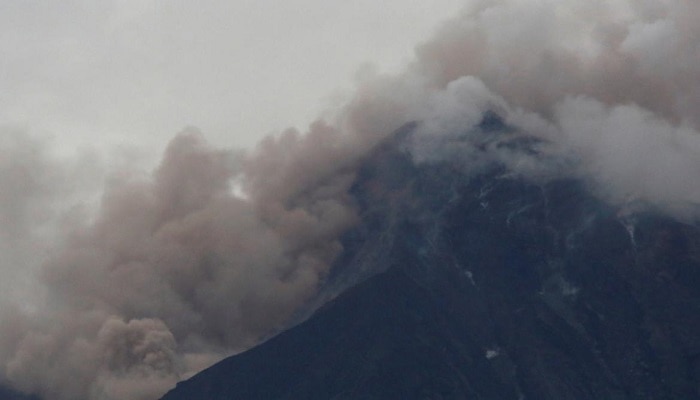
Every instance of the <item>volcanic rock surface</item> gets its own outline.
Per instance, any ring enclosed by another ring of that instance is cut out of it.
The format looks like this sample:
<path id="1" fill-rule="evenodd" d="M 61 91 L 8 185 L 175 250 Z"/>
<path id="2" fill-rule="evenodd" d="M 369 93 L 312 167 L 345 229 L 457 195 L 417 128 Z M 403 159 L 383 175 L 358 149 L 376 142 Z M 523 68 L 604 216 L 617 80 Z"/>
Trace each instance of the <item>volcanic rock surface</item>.
<path id="1" fill-rule="evenodd" d="M 585 182 L 569 178 L 553 178 L 538 182 L 512 173 L 496 162 L 468 172 L 449 162 L 416 164 L 402 146 L 411 130 L 410 125 L 365 159 L 353 189 L 363 222 L 344 237 L 345 249 L 320 296 L 334 297 L 304 322 L 250 350 L 227 359 L 180 384 L 162 400 L 285 399 L 350 399 L 627 400 L 700 399 L 700 232 L 697 227 L 673 220 L 648 209 L 609 205 L 592 194 Z M 536 152 L 536 143 L 529 140 L 485 144 L 489 146 L 511 146 L 515 151 Z"/>

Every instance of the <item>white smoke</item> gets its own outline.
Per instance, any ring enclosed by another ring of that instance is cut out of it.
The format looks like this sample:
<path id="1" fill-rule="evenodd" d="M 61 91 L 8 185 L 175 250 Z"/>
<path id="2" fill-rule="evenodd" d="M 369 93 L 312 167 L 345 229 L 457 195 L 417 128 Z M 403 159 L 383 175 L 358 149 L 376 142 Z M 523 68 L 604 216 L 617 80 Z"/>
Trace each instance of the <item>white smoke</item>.
<path id="1" fill-rule="evenodd" d="M 444 97 L 451 96 L 452 100 L 438 102 L 438 128 L 429 126 L 425 134 L 455 130 L 450 124 L 463 124 L 463 131 L 475 126 L 475 118 L 465 121 L 468 111 L 487 107 L 498 112 L 511 127 L 552 142 L 551 151 L 558 151 L 562 157 L 573 157 L 579 166 L 577 172 L 590 181 L 603 197 L 617 203 L 640 201 L 686 221 L 696 221 L 700 215 L 700 156 L 700 83 L 700 26 L 695 22 L 700 15 L 700 3 L 689 1 L 545 1 L 506 0 L 473 2 L 464 14 L 443 26 L 436 37 L 418 48 L 418 59 L 409 70 L 421 76 Z M 485 87 L 462 95 L 449 94 L 457 90 L 464 92 L 464 79 L 477 80 Z M 420 156 L 427 149 L 418 148 L 413 151 Z"/>
<path id="2" fill-rule="evenodd" d="M 292 129 L 264 140 L 252 152 L 240 153 L 211 148 L 197 132 L 187 131 L 172 140 L 155 172 L 147 176 L 117 171 L 103 190 L 99 209 L 92 218 L 70 218 L 72 200 L 78 199 L 86 186 L 74 163 L 54 157 L 40 142 L 23 133 L 4 131 L 0 149 L 0 204 L 2 263 L 5 291 L 20 281 L 43 295 L 29 307 L 16 296 L 3 296 L 0 343 L 0 374 L 5 383 L 48 399 L 153 399 L 183 378 L 228 354 L 246 348 L 279 329 L 315 294 L 341 248 L 339 236 L 359 220 L 349 190 L 364 155 L 399 127 L 410 121 L 419 121 L 410 150 L 418 163 L 451 160 L 468 169 L 496 160 L 529 177 L 571 173 L 588 180 L 600 196 L 616 204 L 638 200 L 690 223 L 700 218 L 700 24 L 700 3 L 689 1 L 494 0 L 470 2 L 462 14 L 445 24 L 432 39 L 418 47 L 415 61 L 401 75 L 366 75 L 349 101 L 303 133 Z M 500 150 L 481 154 L 470 140 L 455 142 L 453 134 L 475 131 L 485 111 L 497 112 L 516 135 L 526 134 L 542 139 L 541 158 Z"/>

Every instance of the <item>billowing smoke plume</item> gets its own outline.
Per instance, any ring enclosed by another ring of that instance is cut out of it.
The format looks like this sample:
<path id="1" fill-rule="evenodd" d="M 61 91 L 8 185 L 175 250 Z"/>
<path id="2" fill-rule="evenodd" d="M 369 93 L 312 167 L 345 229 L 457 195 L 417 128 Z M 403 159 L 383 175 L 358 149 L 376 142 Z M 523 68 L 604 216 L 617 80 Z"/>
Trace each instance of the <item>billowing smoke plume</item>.
<path id="1" fill-rule="evenodd" d="M 449 88 L 465 76 L 474 76 L 487 87 L 490 93 L 499 96 L 505 118 L 513 125 L 534 135 L 545 135 L 561 147 L 561 152 L 572 151 L 580 160 L 581 171 L 596 184 L 603 195 L 615 201 L 643 201 L 687 220 L 695 220 L 700 212 L 700 193 L 699 189 L 700 153 L 700 26 L 695 22 L 700 15 L 700 3 L 691 0 L 663 1 L 547 1 L 506 0 L 473 2 L 464 15 L 447 23 L 433 40 L 417 48 L 418 59 L 411 69 L 413 73 L 425 78 L 436 88 Z M 446 101 L 447 121 L 463 118 L 454 102 Z"/>
<path id="2" fill-rule="evenodd" d="M 190 131 L 175 138 L 166 150 L 163 161 L 151 177 L 116 176 L 102 195 L 99 215 L 89 224 L 71 227 L 60 248 L 46 261 L 40 279 L 47 289 L 46 305 L 31 315 L 14 314 L 6 320 L 15 332 L 3 336 L 2 351 L 5 378 L 21 390 L 37 392 L 50 399 L 148 399 L 172 386 L 177 380 L 223 355 L 249 346 L 284 323 L 313 293 L 340 248 L 336 238 L 353 223 L 354 216 L 344 193 L 352 180 L 345 173 L 329 170 L 323 144 L 301 140 L 292 132 L 263 144 L 259 153 L 243 156 L 209 148 L 198 134 Z M 250 198 L 236 197 L 232 185 L 237 176 L 248 190 Z M 289 172 L 278 181 L 263 179 L 284 170 Z"/>
<path id="3" fill-rule="evenodd" d="M 170 143 L 157 170 L 147 176 L 117 170 L 104 189 L 97 214 L 83 221 L 62 212 L 79 193 L 75 167 L 53 157 L 37 141 L 17 132 L 1 143 L 0 176 L 4 291 L 23 279 L 42 299 L 31 303 L 3 301 L 0 342 L 0 377 L 15 388 L 42 395 L 46 400 L 87 399 L 153 399 L 175 383 L 225 355 L 250 346 L 279 329 L 316 293 L 341 247 L 338 237 L 359 220 L 349 191 L 362 157 L 392 132 L 408 122 L 418 123 L 407 149 L 418 164 L 451 160 L 467 170 L 497 160 L 527 178 L 542 179 L 568 173 L 587 180 L 600 196 L 622 207 L 629 203 L 649 205 L 690 223 L 700 218 L 700 24 L 700 3 L 693 1 L 492 0 L 472 2 L 461 15 L 445 24 L 433 39 L 418 47 L 416 59 L 400 76 L 366 76 L 346 105 L 302 134 L 292 129 L 262 141 L 255 150 L 247 153 L 211 149 L 196 131 L 183 132 Z M 516 135 L 534 136 L 543 143 L 539 155 L 518 154 L 500 148 L 484 152 L 462 136 L 476 130 L 486 111 L 498 114 Z"/>

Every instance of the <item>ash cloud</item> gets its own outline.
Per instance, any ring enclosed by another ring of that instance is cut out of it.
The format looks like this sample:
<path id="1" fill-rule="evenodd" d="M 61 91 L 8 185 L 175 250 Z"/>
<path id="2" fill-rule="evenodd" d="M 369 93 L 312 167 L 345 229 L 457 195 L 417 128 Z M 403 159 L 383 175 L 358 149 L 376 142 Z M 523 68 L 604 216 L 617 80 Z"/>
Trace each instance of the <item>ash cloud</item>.
<path id="1" fill-rule="evenodd" d="M 73 227 L 61 245 L 44 263 L 40 280 L 47 290 L 47 304 L 31 315 L 10 315 L 14 325 L 24 326 L 2 340 L 5 379 L 18 388 L 51 399 L 152 399 L 189 374 L 230 352 L 247 348 L 280 327 L 313 295 L 335 256 L 341 249 L 337 238 L 355 219 L 345 193 L 352 180 L 328 167 L 332 160 L 309 158 L 317 149 L 304 147 L 317 142 L 300 140 L 290 133 L 264 143 L 258 152 L 245 156 L 208 147 L 197 132 L 186 132 L 176 137 L 167 148 L 160 166 L 148 177 L 122 175 L 105 189 L 98 214 L 91 223 Z M 267 181 L 251 172 L 240 178 L 249 191 L 249 199 L 233 195 L 232 182 L 246 169 L 265 172 L 267 156 L 273 156 L 273 170 L 284 167 L 289 172 L 288 179 L 272 183 L 272 189 L 266 187 Z M 284 162 L 283 154 L 292 158 Z"/>
<path id="2" fill-rule="evenodd" d="M 42 295 L 30 308 L 11 296 L 4 296 L 0 326 L 0 367 L 2 382 L 49 399 L 153 399 L 182 379 L 224 356 L 246 348 L 282 328 L 317 291 L 341 248 L 339 236 L 359 221 L 349 190 L 362 159 L 381 141 L 407 122 L 419 122 L 408 147 L 416 163 L 455 162 L 468 171 L 497 160 L 528 179 L 543 179 L 570 174 L 587 180 L 600 196 L 620 206 L 640 201 L 690 223 L 700 218 L 700 113 L 700 25 L 700 5 L 692 1 L 552 1 L 498 0 L 470 2 L 463 12 L 440 28 L 432 39 L 417 48 L 415 61 L 400 75 L 366 75 L 346 104 L 301 132 L 291 129 L 263 140 L 252 152 L 236 152 L 211 148 L 197 131 L 188 130 L 173 139 L 152 175 L 116 171 L 103 190 L 98 211 L 90 218 L 66 218 L 66 205 L 82 191 L 70 162 L 53 157 L 40 142 L 18 132 L 2 143 L 0 214 L 5 277 L 28 280 Z M 537 154 L 523 154 L 504 147 L 483 147 L 478 125 L 486 111 L 496 112 L 510 129 L 502 138 L 533 137 L 540 142 Z M 49 242 L 39 257 L 32 253 Z"/>
<path id="3" fill-rule="evenodd" d="M 700 3 L 689 1 L 654 2 L 562 1 L 475 1 L 462 15 L 443 26 L 435 39 L 418 47 L 416 61 L 409 69 L 424 77 L 441 92 L 448 92 L 462 79 L 477 79 L 488 89 L 487 94 L 471 96 L 489 101 L 512 127 L 552 142 L 549 152 L 559 153 L 559 159 L 568 157 L 577 164 L 575 173 L 590 181 L 603 197 L 617 203 L 639 201 L 669 213 L 682 220 L 693 222 L 700 216 L 698 187 L 700 108 L 700 28 L 694 21 L 700 14 Z M 464 116 L 454 104 L 473 109 L 461 99 L 440 107 L 448 113 L 438 120 L 458 120 Z"/>

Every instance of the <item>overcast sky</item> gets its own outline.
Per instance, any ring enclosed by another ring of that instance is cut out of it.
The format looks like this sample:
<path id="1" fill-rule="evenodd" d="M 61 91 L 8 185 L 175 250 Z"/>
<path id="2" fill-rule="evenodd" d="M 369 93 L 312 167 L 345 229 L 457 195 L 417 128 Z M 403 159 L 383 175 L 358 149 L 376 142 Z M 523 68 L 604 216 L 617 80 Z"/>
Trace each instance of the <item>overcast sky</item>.
<path id="1" fill-rule="evenodd" d="M 63 151 L 86 146 L 139 148 L 147 152 L 159 152 L 165 142 L 185 126 L 196 126 L 215 144 L 230 147 L 251 146 L 263 135 L 292 126 L 302 128 L 345 90 L 349 89 L 358 70 L 369 62 L 382 71 L 398 70 L 412 56 L 414 45 L 425 39 L 440 21 L 459 10 L 461 0 L 356 0 L 351 2 L 322 0 L 192 1 L 173 0 L 33 1 L 0 0 L 0 125 L 13 125 L 50 138 Z"/>

